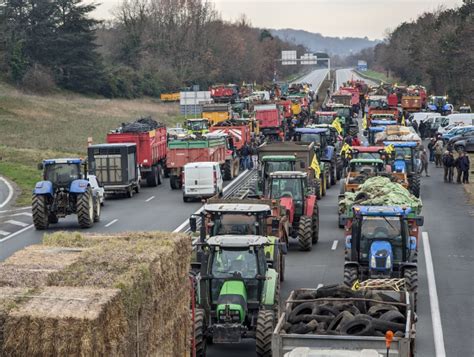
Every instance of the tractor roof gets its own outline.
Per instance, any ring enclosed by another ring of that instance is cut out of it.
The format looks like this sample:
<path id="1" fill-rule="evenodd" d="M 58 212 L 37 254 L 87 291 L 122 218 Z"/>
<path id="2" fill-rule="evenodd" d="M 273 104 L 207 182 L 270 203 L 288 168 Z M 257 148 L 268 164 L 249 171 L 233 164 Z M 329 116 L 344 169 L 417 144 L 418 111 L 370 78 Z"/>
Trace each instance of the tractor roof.
<path id="1" fill-rule="evenodd" d="M 351 161 L 350 159 L 350 164 L 383 164 L 384 162 L 380 159 L 352 159 Z"/>
<path id="2" fill-rule="evenodd" d="M 277 172 L 270 173 L 270 177 L 273 178 L 305 178 L 307 177 L 307 173 L 298 171 L 275 171 Z"/>
<path id="3" fill-rule="evenodd" d="M 207 244 L 213 246 L 225 247 L 230 248 L 240 248 L 238 247 L 246 248 L 252 246 L 261 246 L 269 243 L 270 242 L 268 238 L 263 236 L 251 235 L 222 235 L 220 236 L 214 236 L 207 239 Z"/>
<path id="4" fill-rule="evenodd" d="M 80 164 L 84 161 L 82 159 L 78 158 L 60 158 L 56 159 L 48 159 L 43 161 L 44 166 L 45 165 L 62 164 Z"/>
<path id="5" fill-rule="evenodd" d="M 336 131 L 336 128 L 331 124 L 313 124 L 307 127 L 310 128 L 321 128 L 326 130 L 331 130 Z"/>
<path id="6" fill-rule="evenodd" d="M 392 145 L 395 147 L 410 147 L 410 148 L 419 146 L 418 145 L 418 143 L 414 141 L 384 141 L 384 145 L 387 146 Z"/>
<path id="7" fill-rule="evenodd" d="M 353 146 L 351 149 L 354 151 L 361 153 L 379 153 L 380 151 L 384 151 L 385 149 L 384 147 L 376 146 Z"/>
<path id="8" fill-rule="evenodd" d="M 264 212 L 271 213 L 271 209 L 269 205 L 265 204 L 261 204 L 239 203 L 240 204 L 232 203 L 211 203 L 204 206 L 204 210 L 210 212 L 214 212 L 247 213 L 257 213 Z"/>
<path id="9" fill-rule="evenodd" d="M 397 123 L 397 121 L 393 120 L 371 120 L 371 124 L 380 125 L 396 125 Z"/>
<path id="10" fill-rule="evenodd" d="M 297 133 L 308 134 L 323 134 L 327 132 L 327 129 L 325 128 L 298 128 L 295 130 Z"/>
<path id="11" fill-rule="evenodd" d="M 369 131 L 374 132 L 383 132 L 385 129 L 385 127 L 380 126 L 378 127 L 369 127 Z"/>
<path id="12" fill-rule="evenodd" d="M 317 110 L 316 115 L 337 115 L 337 112 L 333 111 L 318 111 Z"/>
<path id="13" fill-rule="evenodd" d="M 292 161 L 296 161 L 296 157 L 293 155 L 267 155 L 261 158 L 263 159 L 260 159 L 264 162 L 268 161 L 272 161 L 277 162 L 275 161 L 281 162 Z"/>
<path id="14" fill-rule="evenodd" d="M 357 205 L 353 207 L 355 214 L 360 214 L 364 216 L 384 217 L 395 216 L 403 216 L 407 215 L 412 212 L 410 207 L 392 206 L 361 206 Z"/>

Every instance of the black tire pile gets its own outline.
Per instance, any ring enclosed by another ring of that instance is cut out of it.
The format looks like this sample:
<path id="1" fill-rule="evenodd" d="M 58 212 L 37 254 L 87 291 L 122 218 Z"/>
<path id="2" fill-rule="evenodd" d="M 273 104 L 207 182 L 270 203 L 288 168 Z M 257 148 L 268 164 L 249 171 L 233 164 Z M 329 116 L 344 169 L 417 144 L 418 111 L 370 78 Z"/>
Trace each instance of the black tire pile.
<path id="1" fill-rule="evenodd" d="M 123 123 L 121 129 L 120 127 L 119 131 L 125 133 L 146 132 L 162 127 L 164 127 L 164 124 L 158 122 L 153 119 L 149 116 L 147 117 L 140 118 L 133 122 L 129 123 Z"/>
<path id="2" fill-rule="evenodd" d="M 406 307 L 393 305 L 389 303 L 399 302 L 392 294 L 383 292 L 363 291 L 354 291 L 344 285 L 329 285 L 315 290 L 304 290 L 296 291 L 293 297 L 295 301 L 308 300 L 307 302 L 294 303 L 281 332 L 283 334 L 343 335 L 362 336 L 383 336 L 390 329 L 396 337 L 403 337 L 406 323 Z M 343 301 L 314 301 L 314 299 L 333 298 L 346 299 Z M 378 302 L 360 301 L 351 301 L 350 298 L 356 298 L 376 300 Z"/>

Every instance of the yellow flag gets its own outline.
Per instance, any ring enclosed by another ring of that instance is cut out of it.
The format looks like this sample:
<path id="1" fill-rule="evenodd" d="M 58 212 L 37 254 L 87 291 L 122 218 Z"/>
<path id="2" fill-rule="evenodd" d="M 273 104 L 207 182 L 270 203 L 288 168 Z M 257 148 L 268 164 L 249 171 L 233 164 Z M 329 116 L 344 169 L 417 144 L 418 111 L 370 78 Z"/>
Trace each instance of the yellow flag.
<path id="1" fill-rule="evenodd" d="M 394 151 L 395 149 L 393 144 L 388 145 L 385 149 L 385 152 L 389 155 L 391 155 Z"/>
<path id="2" fill-rule="evenodd" d="M 320 167 L 316 157 L 316 155 L 314 155 L 313 158 L 311 165 L 311 167 L 315 172 L 315 177 L 319 178 L 319 177 L 321 173 Z"/>
<path id="3" fill-rule="evenodd" d="M 360 289 L 360 284 L 359 280 L 356 280 L 352 286 L 351 290 L 352 289 L 354 291 L 356 291 Z"/>
<path id="4" fill-rule="evenodd" d="M 367 129 L 367 118 L 365 113 L 363 119 L 362 123 L 363 129 Z"/>
<path id="5" fill-rule="evenodd" d="M 406 123 L 404 115 L 402 115 L 401 124 L 401 125 L 406 126 Z"/>
<path id="6" fill-rule="evenodd" d="M 340 155 L 343 156 L 345 156 L 346 153 L 352 150 L 351 146 L 349 144 L 345 143 L 341 149 Z"/>
<path id="7" fill-rule="evenodd" d="M 338 117 L 332 122 L 332 126 L 336 129 L 339 134 L 343 133 L 342 132 L 342 128 Z"/>

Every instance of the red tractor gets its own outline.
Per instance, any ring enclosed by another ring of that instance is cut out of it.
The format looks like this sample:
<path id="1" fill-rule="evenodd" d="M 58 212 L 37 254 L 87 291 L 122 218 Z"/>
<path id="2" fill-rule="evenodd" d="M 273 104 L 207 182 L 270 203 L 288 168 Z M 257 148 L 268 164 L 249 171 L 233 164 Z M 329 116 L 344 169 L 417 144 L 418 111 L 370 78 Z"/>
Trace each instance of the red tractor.
<path id="1" fill-rule="evenodd" d="M 297 239 L 300 250 L 307 251 L 311 250 L 313 244 L 317 244 L 319 237 L 319 213 L 316 195 L 312 193 L 308 193 L 308 178 L 307 173 L 296 171 L 278 171 L 270 174 L 266 192 L 265 193 L 266 198 L 279 200 L 281 208 L 285 210 L 282 220 L 286 222 L 286 238 L 292 237 Z"/>

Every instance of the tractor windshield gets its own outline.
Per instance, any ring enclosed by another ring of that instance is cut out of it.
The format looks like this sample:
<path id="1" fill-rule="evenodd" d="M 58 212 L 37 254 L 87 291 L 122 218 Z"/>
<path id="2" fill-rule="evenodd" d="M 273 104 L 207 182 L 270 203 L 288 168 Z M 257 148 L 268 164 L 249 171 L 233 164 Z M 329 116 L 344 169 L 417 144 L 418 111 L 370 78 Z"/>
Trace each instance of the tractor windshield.
<path id="1" fill-rule="evenodd" d="M 199 131 L 208 129 L 208 122 L 204 120 L 200 121 L 188 121 L 187 125 L 188 129 L 188 130 L 195 131 Z"/>
<path id="2" fill-rule="evenodd" d="M 279 178 L 277 179 L 273 179 L 271 183 L 270 198 L 274 199 L 278 199 L 284 197 L 291 197 L 294 201 L 299 201 L 303 200 L 303 193 L 302 180 L 298 178 Z"/>
<path id="3" fill-rule="evenodd" d="M 392 244 L 395 260 L 400 260 L 402 253 L 402 232 L 401 221 L 399 217 L 376 217 L 364 216 L 361 224 L 360 245 L 360 249 L 361 259 L 368 259 L 371 243 L 375 240 L 387 240 Z"/>
<path id="4" fill-rule="evenodd" d="M 337 113 L 338 117 L 343 118 L 349 118 L 350 116 L 350 108 L 346 108 L 345 107 L 341 108 L 336 108 L 335 110 Z M 342 123 L 342 120 L 341 121 Z"/>
<path id="5" fill-rule="evenodd" d="M 320 124 L 332 124 L 333 120 L 334 120 L 334 116 L 332 115 L 318 115 L 317 118 L 317 123 Z"/>
<path id="6" fill-rule="evenodd" d="M 212 267 L 212 275 L 214 279 L 225 279 L 230 278 L 236 275 L 240 275 L 241 278 L 246 279 L 254 279 L 258 273 L 257 253 L 252 249 L 234 249 L 226 248 L 222 249 L 216 250 L 213 256 Z"/>
<path id="7" fill-rule="evenodd" d="M 258 235 L 257 229 L 258 227 L 257 223 L 257 219 L 255 215 L 237 214 L 223 214 L 221 215 L 216 215 L 214 221 L 213 231 L 213 235 L 224 235 L 228 234 L 245 235 Z"/>
<path id="8" fill-rule="evenodd" d="M 300 141 L 305 142 L 313 142 L 317 144 L 321 144 L 321 136 L 318 134 L 302 133 L 300 139 Z"/>
<path id="9" fill-rule="evenodd" d="M 45 166 L 44 179 L 51 182 L 55 185 L 62 186 L 67 186 L 73 181 L 81 178 L 80 165 L 76 164 L 69 164 L 65 163 L 63 164 L 51 164 Z"/>
<path id="10" fill-rule="evenodd" d="M 266 161 L 265 164 L 265 173 L 268 174 L 278 171 L 290 171 L 294 170 L 294 161 Z"/>
<path id="11" fill-rule="evenodd" d="M 395 150 L 395 158 L 398 159 L 404 159 L 407 165 L 407 170 L 409 171 L 413 171 L 413 162 L 414 158 L 412 156 L 412 148 L 408 147 L 396 147 Z"/>

